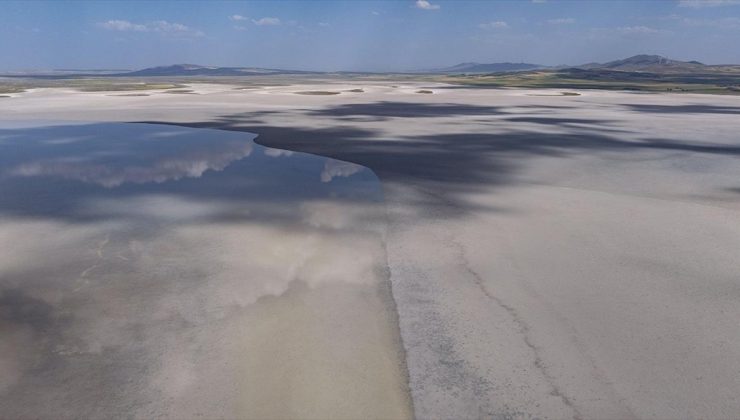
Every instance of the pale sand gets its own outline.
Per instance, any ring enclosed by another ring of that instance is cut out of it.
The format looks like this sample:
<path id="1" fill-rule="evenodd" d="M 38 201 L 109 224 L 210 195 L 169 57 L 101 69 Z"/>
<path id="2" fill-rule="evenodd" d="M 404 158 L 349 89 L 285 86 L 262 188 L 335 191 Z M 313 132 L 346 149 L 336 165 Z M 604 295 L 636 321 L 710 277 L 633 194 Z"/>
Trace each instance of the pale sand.
<path id="1" fill-rule="evenodd" d="M 349 214 L 352 210 L 331 205 L 304 210 L 296 226 L 271 226 L 267 223 L 198 223 L 203 214 L 218 209 L 219 205 L 160 200 L 134 203 L 144 220 L 149 212 L 177 214 L 178 226 L 133 233 L 136 222 L 107 222 L 69 223 L 6 217 L 0 223 L 0 274 L 0 315 L 0 405 L 3 417 L 12 418 L 197 418 L 407 418 L 411 416 L 394 308 L 384 272 L 385 252 L 376 233 L 359 224 L 346 232 L 321 221 L 321 213 Z"/>
<path id="2" fill-rule="evenodd" d="M 387 249 L 415 413 L 420 418 L 518 417 L 565 418 L 734 418 L 740 410 L 740 301 L 740 192 L 740 98 L 729 96 L 658 94 L 580 91 L 581 96 L 531 96 L 560 92 L 543 90 L 485 90 L 400 82 L 392 83 L 318 83 L 235 91 L 232 86 L 212 86 L 201 95 L 110 98 L 100 94 L 35 91 L 0 102 L 0 118 L 84 119 L 169 122 L 259 133 L 257 142 L 274 147 L 322 154 L 371 167 L 384 183 L 389 221 Z M 328 96 L 295 96 L 294 91 L 344 90 L 363 87 L 365 93 Z M 419 89 L 433 89 L 433 96 L 413 93 Z"/>

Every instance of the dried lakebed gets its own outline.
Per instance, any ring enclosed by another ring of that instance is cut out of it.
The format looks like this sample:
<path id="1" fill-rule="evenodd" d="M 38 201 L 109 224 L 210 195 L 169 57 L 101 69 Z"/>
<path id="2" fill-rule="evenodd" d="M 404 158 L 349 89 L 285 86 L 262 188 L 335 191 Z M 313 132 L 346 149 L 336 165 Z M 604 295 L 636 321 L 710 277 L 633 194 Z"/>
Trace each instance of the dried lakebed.
<path id="1" fill-rule="evenodd" d="M 145 124 L 52 122 L 0 123 L 0 368 L 0 407 L 7 418 L 195 417 L 324 418 L 403 418 L 411 415 L 402 350 L 390 289 L 384 241 L 385 218 L 379 181 L 364 167 L 326 158 L 257 146 L 249 133 Z"/>
<path id="2" fill-rule="evenodd" d="M 104 92 L 77 92 L 61 89 L 36 89 L 0 101 L 0 120 L 81 120 L 160 123 L 258 134 L 257 143 L 269 147 L 330 157 L 370 168 L 382 183 L 388 228 L 385 246 L 416 418 L 734 418 L 740 410 L 740 337 L 737 333 L 740 232 L 739 104 L 737 96 L 645 94 L 579 90 L 580 96 L 551 96 L 561 90 L 529 89 L 472 89 L 425 83 L 322 83 L 296 80 L 294 84 L 243 90 L 227 85 L 188 85 L 199 95 L 171 95 L 149 91 L 150 97 L 112 97 Z M 355 167 L 346 165 L 325 172 L 323 162 L 306 178 L 316 183 L 336 172 L 349 175 Z M 210 401 L 220 395 L 215 391 L 196 402 L 209 417 L 227 416 Z M 295 91 L 341 90 L 341 95 L 295 95 Z M 138 414 L 135 404 L 112 412 Z M 358 404 L 354 413 L 367 417 L 366 405 Z M 275 382 L 294 380 L 295 374 L 274 377 Z M 49 405 L 76 404 L 56 397 Z M 434 89 L 434 95 L 416 94 L 418 89 Z M 266 385 L 261 391 L 271 396 L 275 389 Z M 252 398 L 243 404 L 260 407 Z M 361 87 L 363 94 L 345 92 Z M 11 251 L 23 242 L 15 238 Z M 139 387 L 127 385 L 122 394 Z M 253 151 L 247 161 L 261 155 Z"/>

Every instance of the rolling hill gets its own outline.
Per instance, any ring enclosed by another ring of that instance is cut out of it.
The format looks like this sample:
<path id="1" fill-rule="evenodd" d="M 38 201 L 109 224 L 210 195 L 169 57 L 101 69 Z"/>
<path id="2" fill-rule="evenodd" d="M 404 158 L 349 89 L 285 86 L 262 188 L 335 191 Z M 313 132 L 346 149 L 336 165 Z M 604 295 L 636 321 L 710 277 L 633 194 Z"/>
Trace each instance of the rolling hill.
<path id="1" fill-rule="evenodd" d="M 147 68 L 135 71 L 117 74 L 119 76 L 218 76 L 237 76 L 260 75 L 283 74 L 312 74 L 316 72 L 292 70 L 271 69 L 244 67 L 218 67 L 204 66 L 189 64 L 178 64 L 174 65 Z"/>
<path id="2" fill-rule="evenodd" d="M 433 70 L 432 72 L 439 73 L 487 73 L 510 72 L 529 71 L 548 67 L 546 66 L 528 63 L 512 63 L 508 62 L 494 63 L 482 63 L 468 62 L 445 68 Z"/>
<path id="3" fill-rule="evenodd" d="M 643 54 L 604 63 L 590 63 L 578 66 L 576 68 L 588 70 L 606 70 L 636 72 L 646 72 L 659 73 L 663 72 L 678 73 L 689 73 L 707 71 L 711 71 L 713 66 L 706 65 L 697 61 L 682 61 L 670 59 L 659 55 L 647 55 Z"/>

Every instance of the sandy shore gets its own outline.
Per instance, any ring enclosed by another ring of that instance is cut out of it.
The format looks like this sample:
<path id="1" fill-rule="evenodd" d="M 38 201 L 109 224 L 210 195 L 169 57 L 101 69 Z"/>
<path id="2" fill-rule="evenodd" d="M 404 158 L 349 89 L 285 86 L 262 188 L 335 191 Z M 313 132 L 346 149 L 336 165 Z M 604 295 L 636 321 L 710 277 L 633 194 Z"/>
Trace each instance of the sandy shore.
<path id="1" fill-rule="evenodd" d="M 740 240 L 740 101 L 737 97 L 580 91 L 581 96 L 553 96 L 557 91 L 470 89 L 402 82 L 310 84 L 241 90 L 228 86 L 192 86 L 197 95 L 176 95 L 153 92 L 147 97 L 114 97 L 103 94 L 40 89 L 0 101 L 0 118 L 160 122 L 255 132 L 258 144 L 333 157 L 372 168 L 383 183 L 390 226 L 386 245 L 415 413 L 418 418 L 733 418 L 740 410 L 739 258 Z M 301 91 L 341 91 L 336 95 L 296 95 Z M 433 94 L 416 94 L 421 89 L 433 90 Z"/>

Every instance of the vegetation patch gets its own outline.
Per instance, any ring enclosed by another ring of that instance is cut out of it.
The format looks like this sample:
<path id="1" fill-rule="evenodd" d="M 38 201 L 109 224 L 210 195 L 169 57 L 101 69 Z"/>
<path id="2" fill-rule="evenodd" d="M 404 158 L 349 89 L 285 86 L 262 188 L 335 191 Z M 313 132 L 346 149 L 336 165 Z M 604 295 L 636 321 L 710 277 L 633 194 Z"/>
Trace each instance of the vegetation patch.
<path id="1" fill-rule="evenodd" d="M 358 88 L 356 89 L 345 90 L 347 91 L 345 92 L 360 93 L 364 93 L 364 89 Z"/>
<path id="2" fill-rule="evenodd" d="M 90 80 L 84 80 L 80 81 L 72 81 L 69 86 L 83 92 L 126 91 L 155 90 L 163 90 L 179 88 L 185 88 L 185 85 L 170 83 L 118 83 L 110 81 Z"/>
<path id="3" fill-rule="evenodd" d="M 337 95 L 341 93 L 342 92 L 328 91 L 302 91 L 298 92 L 294 92 L 297 94 L 304 95 Z"/>
<path id="4" fill-rule="evenodd" d="M 423 90 L 417 90 L 416 93 L 421 94 L 431 94 L 435 93 L 431 90 L 427 90 L 421 89 Z"/>
<path id="5" fill-rule="evenodd" d="M 553 96 L 557 97 L 562 96 L 581 96 L 581 94 L 576 92 L 560 92 L 558 93 L 554 93 L 534 94 L 526 94 L 526 96 L 535 96 L 544 97 Z"/>
<path id="6" fill-rule="evenodd" d="M 0 94 L 4 94 L 19 93 L 25 92 L 26 89 L 22 87 L 18 86 L 8 85 L 0 85 Z"/>
<path id="7" fill-rule="evenodd" d="M 176 94 L 196 94 L 193 90 L 185 89 L 173 89 L 171 90 L 167 90 L 163 93 Z"/>
<path id="8" fill-rule="evenodd" d="M 737 86 L 740 85 L 740 73 L 714 74 L 658 74 L 641 72 L 594 70 L 582 70 L 572 69 L 557 71 L 539 71 L 521 72 L 513 74 L 506 73 L 466 75 L 437 76 L 431 80 L 473 87 L 501 87 L 567 89 L 590 89 L 651 92 L 701 93 L 716 94 L 738 94 Z M 563 96 L 575 96 L 564 91 Z"/>

